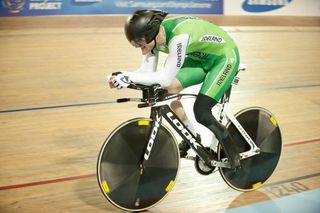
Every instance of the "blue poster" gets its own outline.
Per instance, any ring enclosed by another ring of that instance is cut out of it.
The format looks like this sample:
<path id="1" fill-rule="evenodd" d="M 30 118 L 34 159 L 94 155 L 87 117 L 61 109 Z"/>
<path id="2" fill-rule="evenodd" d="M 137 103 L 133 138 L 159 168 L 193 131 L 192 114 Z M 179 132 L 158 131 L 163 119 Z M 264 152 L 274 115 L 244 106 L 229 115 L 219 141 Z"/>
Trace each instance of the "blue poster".
<path id="1" fill-rule="evenodd" d="M 0 16 L 26 16 L 49 15 L 81 15 L 104 14 L 131 14 L 133 11 L 141 9 L 161 9 L 173 14 L 223 14 L 223 0 L 190 0 L 192 1 L 184 0 L 1 0 L 0 11 Z"/>

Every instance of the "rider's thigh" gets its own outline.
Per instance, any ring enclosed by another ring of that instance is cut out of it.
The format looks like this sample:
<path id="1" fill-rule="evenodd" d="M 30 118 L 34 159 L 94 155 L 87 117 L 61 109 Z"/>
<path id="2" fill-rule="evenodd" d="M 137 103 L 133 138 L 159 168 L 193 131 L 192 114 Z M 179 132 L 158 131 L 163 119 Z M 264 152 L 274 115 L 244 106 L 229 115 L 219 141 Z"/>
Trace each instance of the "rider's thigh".
<path id="1" fill-rule="evenodd" d="M 216 60 L 215 64 L 207 74 L 205 79 L 201 87 L 200 92 L 202 94 L 210 97 L 218 101 L 223 95 L 231 85 L 236 74 L 239 66 L 239 55 L 237 49 L 235 49 L 231 51 L 226 53 L 227 54 L 220 57 L 220 58 Z"/>

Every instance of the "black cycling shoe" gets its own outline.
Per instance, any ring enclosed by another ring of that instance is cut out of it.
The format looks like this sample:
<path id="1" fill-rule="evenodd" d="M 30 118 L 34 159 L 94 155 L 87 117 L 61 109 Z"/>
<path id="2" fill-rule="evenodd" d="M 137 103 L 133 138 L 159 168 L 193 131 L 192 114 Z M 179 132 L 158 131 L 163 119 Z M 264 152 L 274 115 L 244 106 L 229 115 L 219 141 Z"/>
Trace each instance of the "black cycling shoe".
<path id="1" fill-rule="evenodd" d="M 230 135 L 228 133 L 228 136 L 224 139 L 223 139 L 221 143 L 225 154 L 226 154 L 226 158 L 227 157 L 230 164 L 231 168 L 236 170 L 240 168 L 241 168 L 240 160 L 240 156 L 236 145 L 233 141 Z"/>
<path id="2" fill-rule="evenodd" d="M 189 144 L 184 140 L 177 146 L 179 146 L 180 156 L 181 158 L 185 158 L 186 157 L 188 153 L 187 153 L 190 148 L 191 148 Z M 196 141 L 200 143 L 201 142 L 201 138 L 199 134 L 196 134 Z"/>
<path id="3" fill-rule="evenodd" d="M 190 148 L 189 144 L 185 141 L 184 140 L 180 143 L 179 144 L 179 148 L 180 156 L 181 158 L 185 158 L 187 155 L 187 153 Z"/>

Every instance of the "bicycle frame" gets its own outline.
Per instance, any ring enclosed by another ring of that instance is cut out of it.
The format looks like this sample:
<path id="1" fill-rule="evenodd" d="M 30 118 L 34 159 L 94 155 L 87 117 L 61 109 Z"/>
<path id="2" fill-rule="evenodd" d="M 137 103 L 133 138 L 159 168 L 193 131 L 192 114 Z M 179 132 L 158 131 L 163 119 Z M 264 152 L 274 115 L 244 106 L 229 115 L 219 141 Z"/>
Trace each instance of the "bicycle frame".
<path id="1" fill-rule="evenodd" d="M 153 121 L 153 122 L 148 142 L 144 156 L 142 166 L 144 165 L 144 161 L 147 161 L 150 155 L 152 150 L 153 144 L 157 135 L 158 129 L 162 122 L 162 118 L 163 116 L 166 120 L 181 137 L 182 139 L 186 141 L 195 152 L 203 159 L 201 155 L 198 150 L 200 148 L 204 148 L 203 146 L 170 108 L 167 104 L 161 102 L 176 98 L 180 99 L 183 96 L 191 96 L 195 97 L 197 95 L 191 94 L 177 94 L 165 95 L 162 90 L 156 90 L 161 87 L 157 87 L 156 85 L 155 90 L 150 90 L 151 87 L 142 88 L 136 85 L 129 85 L 129 88 L 135 89 L 142 90 L 143 94 L 143 99 L 132 99 L 128 98 L 122 99 L 118 99 L 118 102 L 123 102 L 132 100 L 135 101 L 141 101 L 145 103 L 138 104 L 138 108 L 147 107 L 151 107 L 151 112 L 150 117 Z M 217 104 L 214 108 L 220 108 L 217 116 L 220 123 L 226 120 L 234 125 L 246 141 L 250 147 L 250 150 L 240 153 L 240 159 L 243 159 L 251 157 L 260 153 L 260 148 L 256 146 L 256 145 L 252 139 L 228 108 L 232 88 L 232 84 Z M 231 168 L 226 157 L 220 161 L 215 161 L 211 162 L 212 166 L 220 167 L 224 167 Z M 237 77 L 237 73 L 235 78 L 233 84 L 238 84 L 240 78 Z M 238 71 L 243 71 L 247 68 L 243 67 L 238 69 Z M 213 149 L 218 145 L 212 143 L 211 146 Z M 161 97 L 159 102 L 157 102 L 157 97 Z"/>
<path id="2" fill-rule="evenodd" d="M 200 148 L 204 148 L 203 146 L 177 116 L 171 109 L 167 104 L 157 106 L 157 104 L 151 107 L 151 111 L 150 118 L 155 122 L 153 122 L 149 139 L 144 157 L 144 160 L 147 161 L 151 153 L 153 144 L 157 134 L 158 129 L 162 122 L 162 117 L 166 118 L 165 119 L 175 131 L 179 134 L 182 139 L 186 141 L 195 152 L 202 158 L 198 150 Z M 240 158 L 243 159 L 256 155 L 260 153 L 260 149 L 256 146 L 254 142 L 249 135 L 235 117 L 229 110 L 228 106 L 232 87 L 231 86 L 224 95 L 219 103 L 215 107 L 220 108 L 218 115 L 220 123 L 225 119 L 226 119 L 233 124 L 245 139 L 250 147 L 250 150 L 240 153 Z M 226 157 L 220 161 L 213 161 L 212 166 L 231 168 Z M 180 94 L 175 97 L 185 96 L 192 95 L 188 94 Z M 176 96 L 172 96 L 167 99 L 171 99 Z"/>
<path id="3" fill-rule="evenodd" d="M 225 117 L 228 121 L 232 123 L 244 138 L 250 147 L 250 150 L 240 153 L 240 159 L 243 159 L 251 157 L 255 155 L 260 154 L 260 148 L 256 146 L 256 145 L 252 139 L 242 126 L 235 117 L 231 111 L 229 111 L 229 107 L 228 109 L 232 85 L 223 96 L 219 104 L 217 104 L 220 109 L 219 115 L 218 115 L 220 119 L 219 120 L 221 123 Z"/>
<path id="4" fill-rule="evenodd" d="M 144 157 L 144 161 L 147 161 L 151 153 L 153 144 L 157 134 L 158 128 L 161 125 L 162 119 L 163 116 L 166 120 L 175 131 L 180 135 L 183 140 L 187 141 L 187 142 L 190 146 L 200 157 L 201 158 L 201 154 L 198 150 L 200 149 L 198 148 L 204 148 L 203 146 L 183 123 L 170 108 L 167 104 L 162 106 L 155 106 L 151 108 L 151 114 L 150 118 L 154 121 L 152 125 L 151 131 L 145 154 Z M 215 166 L 231 168 L 229 164 L 225 162 L 214 161 L 212 165 Z M 141 163 L 144 164 L 145 162 Z"/>

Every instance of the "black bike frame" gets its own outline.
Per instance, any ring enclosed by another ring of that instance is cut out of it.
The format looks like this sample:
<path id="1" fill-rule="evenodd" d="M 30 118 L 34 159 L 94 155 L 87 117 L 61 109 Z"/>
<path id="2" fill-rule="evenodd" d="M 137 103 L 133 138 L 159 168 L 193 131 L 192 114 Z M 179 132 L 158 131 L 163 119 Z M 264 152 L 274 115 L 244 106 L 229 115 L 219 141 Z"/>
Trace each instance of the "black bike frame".
<path id="1" fill-rule="evenodd" d="M 153 121 L 148 143 L 146 149 L 144 157 L 144 161 L 147 161 L 151 153 L 153 145 L 157 136 L 158 129 L 161 125 L 162 121 L 163 116 L 167 121 L 181 137 L 185 141 L 189 144 L 189 145 L 198 155 L 201 159 L 205 159 L 202 153 L 198 151 L 200 147 L 200 149 L 205 150 L 203 146 L 183 123 L 171 109 L 168 105 L 164 105 L 160 106 L 151 106 L 151 112 L 150 117 Z M 220 110 L 220 123 L 223 118 L 223 111 L 225 106 L 229 101 L 232 88 L 232 84 L 227 91 L 226 91 L 221 99 L 219 104 L 223 105 Z M 189 94 L 184 94 L 187 95 Z"/>
<path id="2" fill-rule="evenodd" d="M 200 149 L 198 148 L 204 148 L 203 146 L 195 137 L 190 131 L 176 115 L 170 108 L 167 104 L 162 106 L 157 106 L 151 107 L 151 113 L 150 117 L 153 121 L 148 143 L 146 149 L 144 157 L 144 161 L 147 161 L 152 150 L 153 144 L 157 135 L 158 129 L 160 126 L 162 121 L 162 117 L 164 117 L 167 121 L 181 137 L 182 139 L 186 141 L 195 152 L 203 159 L 203 158 L 198 150 Z"/>

